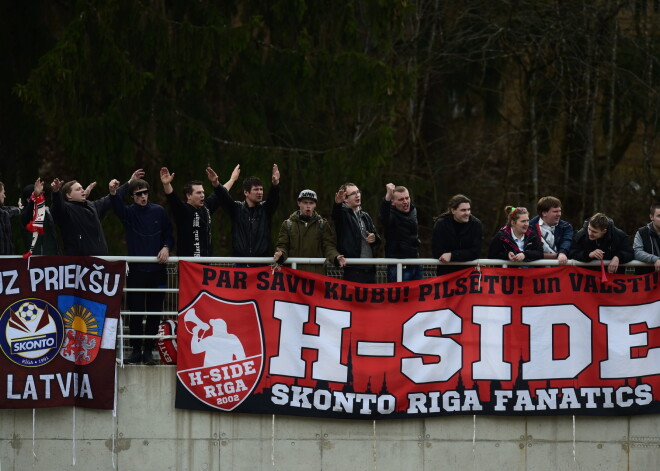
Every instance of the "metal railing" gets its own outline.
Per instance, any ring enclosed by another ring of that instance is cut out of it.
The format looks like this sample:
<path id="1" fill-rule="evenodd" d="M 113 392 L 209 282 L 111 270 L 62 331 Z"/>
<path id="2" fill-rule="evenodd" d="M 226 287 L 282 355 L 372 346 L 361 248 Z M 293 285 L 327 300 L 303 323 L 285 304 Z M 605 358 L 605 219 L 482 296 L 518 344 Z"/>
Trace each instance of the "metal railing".
<path id="1" fill-rule="evenodd" d="M 232 267 L 235 263 L 246 264 L 258 264 L 267 265 L 272 264 L 273 259 L 269 257 L 171 257 L 167 263 L 167 288 L 124 288 L 124 294 L 131 292 L 161 292 L 165 293 L 162 311 L 157 312 L 141 311 L 129 311 L 126 307 L 126 296 L 124 296 L 120 313 L 122 319 L 133 315 L 148 316 L 160 316 L 164 318 L 176 318 L 178 311 L 178 261 L 185 261 L 210 265 Z M 557 260 L 540 260 L 529 262 L 514 262 L 496 259 L 481 259 L 465 262 L 454 262 L 443 264 L 436 259 L 430 258 L 406 259 L 382 258 L 359 258 L 346 260 L 348 265 L 376 265 L 376 280 L 380 283 L 387 283 L 387 266 L 396 265 L 397 280 L 401 281 L 404 265 L 423 265 L 423 278 L 431 278 L 436 276 L 436 266 L 441 265 L 487 267 L 497 266 L 506 267 L 546 267 L 559 266 Z M 122 322 L 122 327 L 118 333 L 118 339 L 122 348 L 118 351 L 119 358 L 123 360 L 123 350 L 130 348 L 126 343 L 133 339 L 175 338 L 175 336 L 132 335 L 124 333 L 128 328 L 128 322 Z M 158 263 L 156 257 L 105 256 L 100 258 L 110 261 L 125 261 L 131 263 Z M 294 269 L 300 265 L 313 264 L 325 264 L 325 258 L 297 258 L 291 257 L 284 263 Z M 635 267 L 652 267 L 653 265 L 635 261 L 620 265 L 626 267 L 626 273 L 633 273 Z M 568 260 L 567 266 L 600 267 L 600 261 L 584 262 Z M 342 268 L 326 265 L 326 274 L 331 277 L 342 278 Z M 14 256 L 1 256 L 0 260 L 4 258 L 21 258 Z"/>

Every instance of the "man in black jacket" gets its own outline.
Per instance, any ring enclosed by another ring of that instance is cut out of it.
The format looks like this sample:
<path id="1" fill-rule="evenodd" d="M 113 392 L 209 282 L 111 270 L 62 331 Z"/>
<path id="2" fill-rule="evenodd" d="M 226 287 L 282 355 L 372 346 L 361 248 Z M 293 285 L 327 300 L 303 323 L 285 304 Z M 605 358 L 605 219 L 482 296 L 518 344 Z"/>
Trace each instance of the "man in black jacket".
<path id="1" fill-rule="evenodd" d="M 447 211 L 438 216 L 434 225 L 432 235 L 432 255 L 442 263 L 437 266 L 436 272 L 438 276 L 462 270 L 467 267 L 460 265 L 446 265 L 451 262 L 462 262 L 474 260 L 479 258 L 483 241 L 483 227 L 481 221 L 471 214 L 471 200 L 463 194 L 456 194 L 449 200 Z"/>
<path id="2" fill-rule="evenodd" d="M 170 172 L 166 167 L 161 168 L 160 176 L 166 196 L 176 224 L 177 234 L 177 252 L 178 256 L 207 257 L 212 256 L 211 233 L 211 214 L 220 207 L 220 195 L 230 189 L 240 173 L 238 165 L 234 170 L 229 181 L 222 186 L 216 173 L 210 166 L 206 170 L 207 177 L 214 187 L 214 193 L 207 198 L 201 181 L 193 180 L 184 185 L 183 192 L 186 202 L 182 201 L 175 193 L 171 184 L 175 174 Z"/>
<path id="3" fill-rule="evenodd" d="M 634 256 L 633 249 L 627 234 L 615 226 L 612 220 L 602 213 L 596 213 L 590 219 L 586 220 L 582 229 L 576 234 L 569 254 L 569 258 L 584 262 L 595 260 L 610 260 L 608 267 L 608 273 L 618 272 L 625 273 L 624 266 L 619 271 L 619 265 L 630 262 Z"/>
<path id="4" fill-rule="evenodd" d="M 279 200 L 279 190 L 280 174 L 277 164 L 273 164 L 271 179 L 272 184 L 266 200 L 264 200 L 264 193 L 263 184 L 259 178 L 253 176 L 244 179 L 243 186 L 244 201 L 234 201 L 228 191 L 219 191 L 219 204 L 229 216 L 232 222 L 232 249 L 234 257 L 272 257 L 271 232 L 272 217 L 277 207 Z M 237 264 L 234 266 L 258 266 L 253 264 Z"/>
<path id="5" fill-rule="evenodd" d="M 85 189 L 76 179 L 65 183 L 56 177 L 51 184 L 52 196 L 52 211 L 53 217 L 61 232 L 64 248 L 64 253 L 68 255 L 91 256 L 101 256 L 108 255 L 108 248 L 101 224 L 101 219 L 111 208 L 111 201 L 109 195 L 94 201 L 89 201 L 87 198 L 91 190 L 95 185 L 95 181 Z M 145 175 L 142 169 L 138 169 L 132 174 L 131 179 L 141 178 Z M 128 182 L 116 189 L 122 198 L 127 190 Z"/>
<path id="6" fill-rule="evenodd" d="M 392 183 L 387 183 L 385 196 L 381 202 L 379 217 L 383 225 L 385 233 L 385 257 L 390 258 L 418 258 L 420 243 L 418 231 L 417 208 L 412 204 L 408 189 L 402 186 L 396 186 Z M 423 265 L 408 265 L 403 267 L 402 276 L 402 281 L 419 280 L 423 278 Z M 389 265 L 387 271 L 387 282 L 397 282 L 396 270 L 396 265 Z"/>
<path id="7" fill-rule="evenodd" d="M 361 193 L 358 187 L 353 183 L 344 183 L 336 194 L 332 212 L 332 218 L 336 227 L 338 251 L 347 258 L 374 258 L 373 251 L 381 242 L 370 215 L 361 209 Z M 372 265 L 344 266 L 344 280 L 365 283 L 376 283 L 376 268 Z"/>

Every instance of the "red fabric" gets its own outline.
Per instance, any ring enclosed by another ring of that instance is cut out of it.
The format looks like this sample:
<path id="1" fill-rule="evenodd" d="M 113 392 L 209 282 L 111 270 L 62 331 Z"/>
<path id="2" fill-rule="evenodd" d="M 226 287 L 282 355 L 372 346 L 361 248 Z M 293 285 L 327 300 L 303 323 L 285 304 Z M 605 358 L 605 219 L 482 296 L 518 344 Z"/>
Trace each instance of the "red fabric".
<path id="1" fill-rule="evenodd" d="M 269 267 L 240 269 L 212 267 L 180 262 L 179 326 L 190 309 L 194 309 L 196 322 L 179 329 L 178 376 L 186 391 L 177 395 L 176 407 L 366 419 L 458 414 L 628 414 L 660 412 L 660 300 L 657 273 L 641 276 L 612 275 L 606 285 L 594 271 L 573 267 L 526 269 L 482 268 L 480 273 L 469 269 L 445 276 L 418 281 L 377 285 L 362 285 L 286 268 L 272 272 Z M 227 332 L 242 342 L 246 359 L 217 357 L 204 366 L 206 352 L 192 352 L 193 327 L 200 324 L 197 334 L 212 335 L 211 319 L 226 318 Z M 237 366 L 234 382 L 220 367 L 243 362 L 242 371 Z"/>
<path id="2" fill-rule="evenodd" d="M 32 259 L 7 259 L 0 262 L 0 368 L 0 407 L 13 409 L 70 406 L 101 409 L 112 409 L 114 404 L 116 343 L 117 328 L 126 268 L 125 262 L 111 262 L 91 257 L 55 257 L 45 256 Z"/>

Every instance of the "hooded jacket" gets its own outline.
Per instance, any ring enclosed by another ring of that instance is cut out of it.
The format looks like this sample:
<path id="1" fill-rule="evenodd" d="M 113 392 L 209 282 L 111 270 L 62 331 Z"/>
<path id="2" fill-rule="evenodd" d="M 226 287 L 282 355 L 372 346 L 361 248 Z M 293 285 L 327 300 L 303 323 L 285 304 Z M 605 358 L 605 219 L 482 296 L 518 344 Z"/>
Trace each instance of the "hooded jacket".
<path id="1" fill-rule="evenodd" d="M 584 223 L 582 228 L 575 235 L 571 249 L 569 253 L 569 258 L 584 262 L 592 261 L 588 254 L 597 249 L 603 250 L 604 254 L 604 260 L 610 260 L 616 255 L 619 259 L 619 264 L 629 263 L 634 257 L 632 246 L 626 233 L 616 227 L 610 218 L 607 231 L 601 238 L 594 240 L 590 240 L 588 236 L 588 230 L 589 220 L 587 219 Z"/>
<path id="2" fill-rule="evenodd" d="M 634 256 L 636 260 L 646 263 L 655 264 L 660 257 L 660 236 L 655 229 L 652 222 L 649 222 L 648 224 L 638 229 L 634 238 L 633 246 Z M 656 269 L 653 267 L 641 267 L 636 269 L 637 274 L 651 273 Z"/>
<path id="3" fill-rule="evenodd" d="M 315 211 L 308 220 L 301 219 L 300 211 L 295 211 L 288 219 L 283 222 L 280 229 L 276 248 L 283 252 L 277 263 L 284 263 L 288 257 L 318 258 L 323 257 L 329 262 L 334 264 L 339 253 L 336 246 L 336 236 L 331 225 Z M 297 269 L 320 274 L 326 274 L 324 265 L 300 264 Z"/>
<path id="4" fill-rule="evenodd" d="M 432 252 L 433 258 L 439 259 L 441 255 L 448 252 L 451 253 L 451 261 L 460 262 L 474 260 L 479 258 L 483 241 L 483 227 L 481 221 L 477 218 L 471 215 L 467 223 L 457 224 L 453 224 L 453 214 L 449 213 L 440 216 L 436 221 L 433 228 L 432 237 Z M 455 265 L 438 265 L 436 271 L 437 276 L 465 269 L 465 266 Z M 459 231 L 455 230 L 458 226 Z"/>
<path id="5" fill-rule="evenodd" d="M 59 227 L 63 242 L 65 255 L 94 256 L 103 256 L 108 255 L 108 249 L 101 223 L 101 219 L 111 207 L 110 194 L 95 201 L 86 200 L 81 202 L 73 201 L 67 201 L 61 191 L 52 192 L 52 212 L 54 220 Z M 116 192 L 123 198 L 129 185 L 124 183 Z"/>
<path id="6" fill-rule="evenodd" d="M 525 257 L 524 261 L 531 261 L 538 260 L 543 258 L 543 251 L 541 243 L 536 233 L 531 227 L 525 232 L 524 249 L 521 251 L 513 238 L 511 226 L 507 225 L 502 227 L 490 242 L 488 258 L 495 259 L 509 260 L 508 253 L 512 252 L 515 254 L 524 253 Z"/>
<path id="7" fill-rule="evenodd" d="M 272 217 L 277 207 L 279 200 L 279 185 L 272 185 L 265 200 L 250 209 L 245 201 L 234 201 L 225 187 L 221 185 L 217 188 L 221 207 L 229 216 L 232 222 L 232 249 L 234 257 L 272 257 L 271 234 Z"/>
<path id="8" fill-rule="evenodd" d="M 572 225 L 566 221 L 560 219 L 555 227 L 554 232 L 555 245 L 557 249 L 557 254 L 562 253 L 568 256 L 572 242 L 574 233 Z M 542 238 L 542 232 L 540 226 L 540 216 L 536 216 L 530 220 L 530 228 L 535 231 L 538 237 Z"/>
<path id="9" fill-rule="evenodd" d="M 337 250 L 347 258 L 361 258 L 362 236 L 361 224 L 366 232 L 375 234 L 376 240 L 370 244 L 373 251 L 381 242 L 381 238 L 377 231 L 369 214 L 361 209 L 354 211 L 343 203 L 333 203 L 332 218 L 335 225 L 337 237 Z"/>
<path id="10" fill-rule="evenodd" d="M 418 234 L 417 210 L 415 206 L 411 204 L 409 212 L 404 212 L 400 211 L 393 206 L 391 201 L 382 199 L 379 216 L 384 228 L 385 242 L 385 256 L 389 258 L 419 258 L 419 248 L 421 244 Z"/>

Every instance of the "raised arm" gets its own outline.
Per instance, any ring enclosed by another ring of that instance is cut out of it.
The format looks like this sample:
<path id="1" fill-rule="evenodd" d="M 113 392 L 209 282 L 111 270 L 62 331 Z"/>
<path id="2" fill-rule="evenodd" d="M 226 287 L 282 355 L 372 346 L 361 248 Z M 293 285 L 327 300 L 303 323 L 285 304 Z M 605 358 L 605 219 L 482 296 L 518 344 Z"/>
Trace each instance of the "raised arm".
<path id="1" fill-rule="evenodd" d="M 171 184 L 173 180 L 175 174 L 173 173 L 170 174 L 169 170 L 165 167 L 162 167 L 160 171 L 160 178 L 163 185 L 164 190 L 165 194 L 170 194 L 173 192 L 173 188 Z"/>

